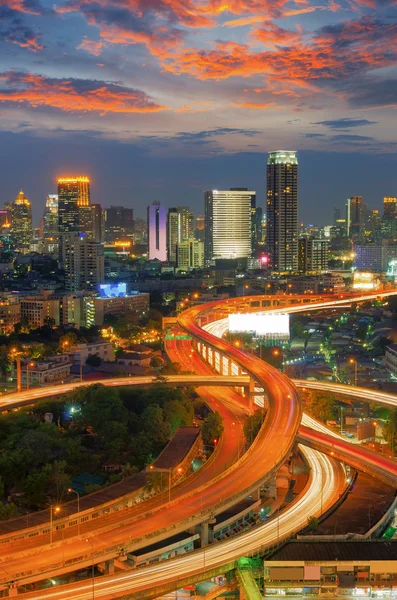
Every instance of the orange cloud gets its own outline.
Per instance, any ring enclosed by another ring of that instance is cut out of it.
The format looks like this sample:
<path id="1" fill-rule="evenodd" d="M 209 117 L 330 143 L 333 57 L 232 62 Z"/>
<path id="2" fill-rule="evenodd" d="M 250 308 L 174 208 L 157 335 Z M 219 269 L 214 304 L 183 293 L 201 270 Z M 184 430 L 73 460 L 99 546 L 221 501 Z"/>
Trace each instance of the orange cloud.
<path id="1" fill-rule="evenodd" d="M 233 103 L 233 106 L 239 108 L 258 109 L 262 110 L 263 109 L 267 109 L 276 106 L 275 102 L 260 103 L 248 102 L 244 102 L 240 103 Z"/>
<path id="2" fill-rule="evenodd" d="M 98 41 L 86 39 L 84 39 L 80 45 L 79 44 L 78 49 L 82 49 L 95 56 L 99 56 L 102 52 L 103 46 L 104 48 L 104 44 L 102 41 Z"/>
<path id="3" fill-rule="evenodd" d="M 265 15 L 256 15 L 249 17 L 243 17 L 238 19 L 232 20 L 227 21 L 222 24 L 222 27 L 228 27 L 233 28 L 245 26 L 257 23 L 262 23 L 267 20 Z"/>
<path id="4" fill-rule="evenodd" d="M 23 73 L 10 72 L 0 74 L 0 81 L 5 84 L 0 91 L 0 102 L 9 102 L 21 104 L 27 104 L 34 108 L 41 107 L 50 107 L 59 109 L 65 112 L 98 112 L 102 115 L 109 113 L 135 113 L 158 112 L 167 108 L 156 103 L 144 92 L 100 81 L 69 79 L 53 79 L 30 73 Z"/>

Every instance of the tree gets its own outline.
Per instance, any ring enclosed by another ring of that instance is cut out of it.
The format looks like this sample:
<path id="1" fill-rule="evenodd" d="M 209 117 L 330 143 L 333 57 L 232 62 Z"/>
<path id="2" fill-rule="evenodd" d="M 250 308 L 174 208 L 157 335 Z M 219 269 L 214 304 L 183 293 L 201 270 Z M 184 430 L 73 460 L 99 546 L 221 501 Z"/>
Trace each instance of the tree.
<path id="1" fill-rule="evenodd" d="M 12 517 L 17 516 L 18 512 L 16 505 L 13 503 L 5 504 L 1 502 L 0 503 L 0 520 L 7 520 Z"/>
<path id="2" fill-rule="evenodd" d="M 145 488 L 149 493 L 157 493 L 163 490 L 163 483 L 166 487 L 168 483 L 162 480 L 167 480 L 162 471 L 149 471 L 147 475 L 146 481 Z"/>
<path id="3" fill-rule="evenodd" d="M 102 358 L 99 355 L 95 354 L 87 357 L 86 362 L 87 365 L 91 366 L 96 367 L 100 366 L 102 362 Z"/>
<path id="4" fill-rule="evenodd" d="M 265 413 L 262 409 L 257 409 L 253 414 L 249 416 L 244 424 L 243 429 L 246 441 L 250 444 L 254 441 L 263 423 L 265 417 Z"/>
<path id="5" fill-rule="evenodd" d="M 335 418 L 337 410 L 337 404 L 335 399 L 333 396 L 319 392 L 311 391 L 313 392 L 307 392 L 305 396 L 304 405 L 305 411 L 309 413 L 314 418 L 324 422 L 328 420 L 332 420 Z"/>
<path id="6" fill-rule="evenodd" d="M 155 370 L 157 370 L 159 371 L 163 369 L 164 365 L 164 364 L 163 360 L 157 357 L 152 357 L 150 360 L 150 367 Z"/>
<path id="7" fill-rule="evenodd" d="M 206 445 L 213 445 L 215 440 L 219 440 L 219 438 L 222 434 L 224 430 L 223 420 L 219 412 L 216 411 L 211 413 L 205 418 L 204 422 L 201 427 L 202 434 L 203 440 Z"/>

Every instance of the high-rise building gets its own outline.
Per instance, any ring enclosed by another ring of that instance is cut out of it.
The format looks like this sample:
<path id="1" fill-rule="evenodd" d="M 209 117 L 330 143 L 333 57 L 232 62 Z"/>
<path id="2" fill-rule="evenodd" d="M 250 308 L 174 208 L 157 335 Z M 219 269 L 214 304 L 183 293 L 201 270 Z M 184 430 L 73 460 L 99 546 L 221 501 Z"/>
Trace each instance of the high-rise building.
<path id="1" fill-rule="evenodd" d="M 46 199 L 46 203 L 45 207 L 43 221 L 44 219 L 43 236 L 45 239 L 57 242 L 58 240 L 59 227 L 58 222 L 58 194 L 49 194 Z"/>
<path id="2" fill-rule="evenodd" d="M 383 202 L 383 220 L 386 220 L 393 219 L 397 218 L 397 198 L 395 197 L 384 197 Z"/>
<path id="3" fill-rule="evenodd" d="M 188 271 L 194 269 L 199 269 L 204 267 L 204 242 L 191 238 L 177 243 L 177 264 L 178 270 Z"/>
<path id="4" fill-rule="evenodd" d="M 106 229 L 105 238 L 106 242 L 112 243 L 118 240 L 127 239 L 133 241 L 134 228 L 133 209 L 131 208 L 126 208 L 122 206 L 112 206 L 106 209 L 106 218 L 105 231 Z"/>
<path id="5" fill-rule="evenodd" d="M 17 197 L 11 204 L 11 233 L 15 241 L 16 249 L 22 252 L 28 252 L 33 238 L 31 203 L 26 197 L 23 191 L 21 190 Z"/>
<path id="6" fill-rule="evenodd" d="M 134 245 L 147 245 L 148 241 L 147 220 L 138 218 L 134 220 Z"/>
<path id="7" fill-rule="evenodd" d="M 103 243 L 105 238 L 105 209 L 99 204 L 91 204 L 92 215 L 93 235 L 93 241 Z"/>
<path id="8" fill-rule="evenodd" d="M 334 207 L 334 225 L 338 224 L 337 223 L 341 218 L 341 209 L 336 207 Z"/>
<path id="9" fill-rule="evenodd" d="M 176 253 L 177 244 L 184 240 L 192 238 L 194 234 L 193 229 L 194 217 L 190 210 L 186 207 L 176 207 L 169 209 L 167 217 L 167 242 L 168 260 L 171 262 L 176 262 L 177 258 L 177 251 Z"/>
<path id="10" fill-rule="evenodd" d="M 363 233 L 365 217 L 365 207 L 362 196 L 356 196 L 348 198 L 346 206 L 346 217 L 347 237 L 355 237 L 356 239 L 360 239 Z"/>
<path id="11" fill-rule="evenodd" d="M 262 244 L 262 227 L 263 211 L 261 207 L 256 207 L 254 211 L 252 211 L 252 228 L 251 232 L 252 250 L 252 256 L 255 256 L 259 246 Z"/>
<path id="12" fill-rule="evenodd" d="M 204 241 L 205 235 L 205 219 L 204 215 L 199 215 L 196 217 L 195 224 L 195 238 L 199 240 Z"/>
<path id="13" fill-rule="evenodd" d="M 99 285 L 104 279 L 104 251 L 103 244 L 90 240 L 85 234 L 81 233 L 63 234 L 62 254 L 63 252 L 62 260 L 65 272 L 65 290 L 72 291 L 97 290 Z"/>
<path id="14" fill-rule="evenodd" d="M 166 207 L 155 201 L 152 205 L 148 206 L 147 211 L 148 236 L 149 248 L 149 259 L 152 260 L 157 259 L 163 262 L 167 262 L 167 247 L 166 240 L 167 218 L 167 214 Z"/>
<path id="15" fill-rule="evenodd" d="M 267 165 L 267 215 L 266 246 L 271 270 L 278 273 L 297 270 L 298 266 L 298 161 L 295 151 L 276 151 L 270 152 Z"/>
<path id="16" fill-rule="evenodd" d="M 299 261 L 298 266 L 300 272 L 305 273 L 316 273 L 328 270 L 328 259 L 329 243 L 328 239 L 318 239 L 307 237 L 303 237 L 299 239 L 298 252 Z"/>
<path id="17" fill-rule="evenodd" d="M 251 256 L 252 243 L 251 239 L 252 227 L 252 200 L 257 193 L 246 188 L 234 189 L 222 191 L 214 190 L 204 192 L 205 208 L 205 262 L 210 265 L 215 259 L 247 258 Z"/>
<path id="18" fill-rule="evenodd" d="M 64 233 L 73 232 L 78 233 L 80 230 L 80 224 L 79 219 L 81 218 L 82 222 L 81 224 L 84 228 L 86 225 L 85 213 L 79 214 L 79 208 L 90 207 L 90 181 L 88 177 L 84 176 L 76 177 L 64 177 L 58 178 L 58 221 L 60 234 Z"/>

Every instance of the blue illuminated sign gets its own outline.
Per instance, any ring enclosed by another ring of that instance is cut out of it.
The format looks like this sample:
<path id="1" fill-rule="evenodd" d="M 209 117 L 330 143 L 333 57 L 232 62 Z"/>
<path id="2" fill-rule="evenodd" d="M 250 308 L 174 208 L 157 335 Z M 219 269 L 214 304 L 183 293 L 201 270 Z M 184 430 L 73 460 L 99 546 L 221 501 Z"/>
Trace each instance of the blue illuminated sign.
<path id="1" fill-rule="evenodd" d="M 108 298 L 117 297 L 122 297 L 127 295 L 127 283 L 118 283 L 116 284 L 100 284 L 99 289 L 100 297 Z"/>

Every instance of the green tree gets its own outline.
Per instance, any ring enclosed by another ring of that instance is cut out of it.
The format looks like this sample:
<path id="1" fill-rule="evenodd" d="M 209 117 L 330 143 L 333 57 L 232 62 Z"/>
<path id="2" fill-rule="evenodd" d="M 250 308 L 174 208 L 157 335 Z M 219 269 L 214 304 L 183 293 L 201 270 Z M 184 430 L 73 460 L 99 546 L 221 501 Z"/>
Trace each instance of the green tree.
<path id="1" fill-rule="evenodd" d="M 309 516 L 307 520 L 309 529 L 314 531 L 314 530 L 318 529 L 319 525 L 319 519 L 315 516 Z"/>
<path id="2" fill-rule="evenodd" d="M 1 502 L 0 503 L 0 520 L 7 520 L 17 515 L 18 511 L 16 505 L 13 503 L 5 504 Z"/>
<path id="3" fill-rule="evenodd" d="M 97 367 L 101 365 L 102 364 L 102 360 L 100 356 L 96 354 L 95 354 L 87 357 L 86 361 L 86 365 Z"/>
<path id="4" fill-rule="evenodd" d="M 250 444 L 254 441 L 263 423 L 265 417 L 265 413 L 262 409 L 258 409 L 251 415 L 247 419 L 244 424 L 243 429 L 246 441 Z"/>
<path id="5" fill-rule="evenodd" d="M 145 490 L 151 493 L 157 493 L 168 487 L 168 481 L 167 474 L 159 471 L 149 471 L 146 479 Z"/>
<path id="6" fill-rule="evenodd" d="M 203 440 L 206 445 L 213 445 L 215 440 L 219 440 L 224 430 L 223 420 L 219 412 L 216 411 L 209 414 L 205 419 L 201 427 L 202 434 Z"/>
<path id="7" fill-rule="evenodd" d="M 150 360 L 150 366 L 152 369 L 160 371 L 161 370 L 164 368 L 164 363 L 160 358 L 156 357 L 152 357 Z"/>
<path id="8" fill-rule="evenodd" d="M 337 403 L 335 399 L 332 395 L 314 391 L 306 393 L 304 403 L 304 409 L 314 418 L 325 423 L 328 420 L 332 420 L 335 418 L 337 411 Z"/>

